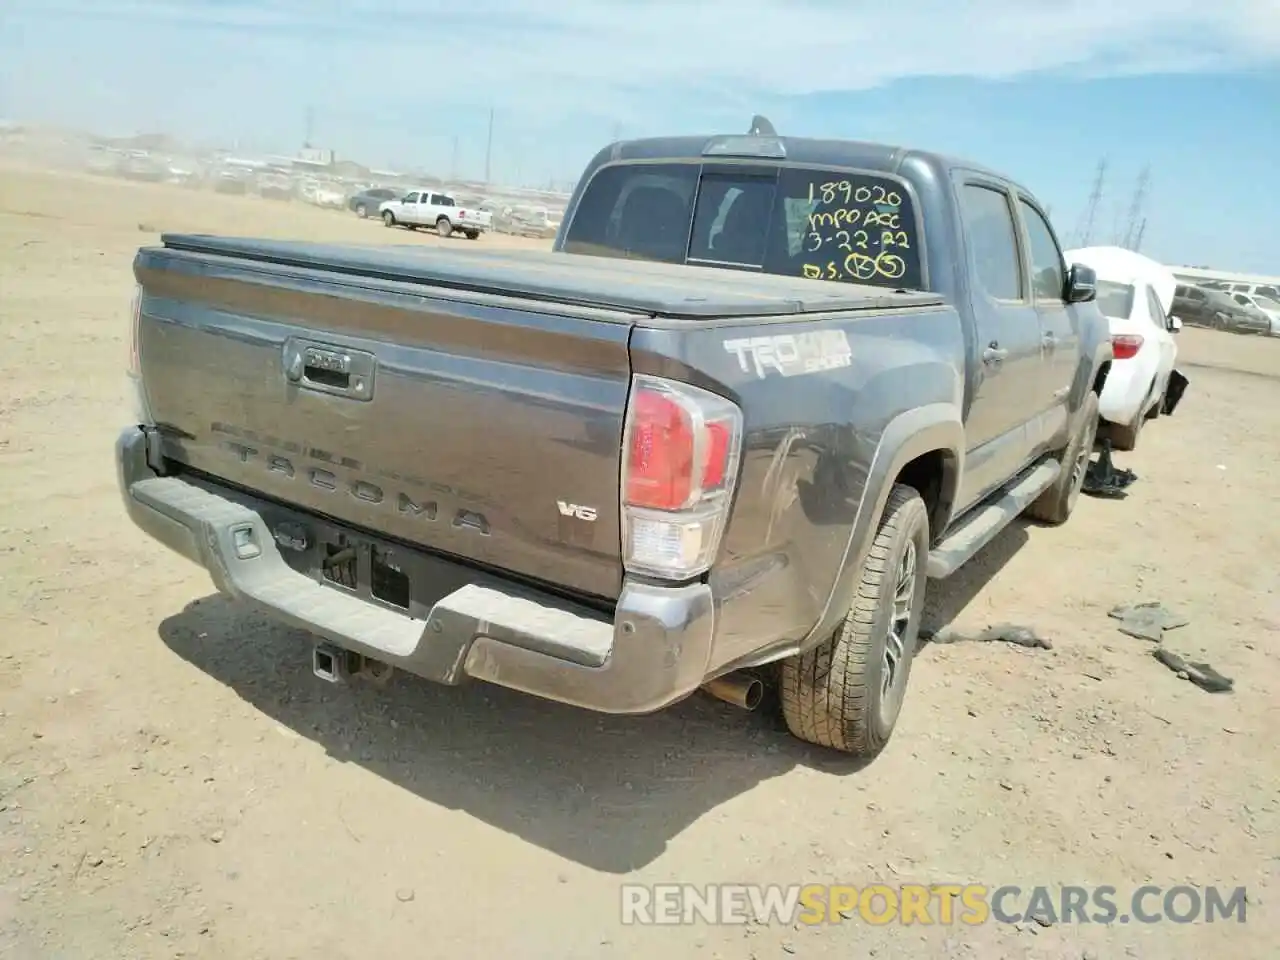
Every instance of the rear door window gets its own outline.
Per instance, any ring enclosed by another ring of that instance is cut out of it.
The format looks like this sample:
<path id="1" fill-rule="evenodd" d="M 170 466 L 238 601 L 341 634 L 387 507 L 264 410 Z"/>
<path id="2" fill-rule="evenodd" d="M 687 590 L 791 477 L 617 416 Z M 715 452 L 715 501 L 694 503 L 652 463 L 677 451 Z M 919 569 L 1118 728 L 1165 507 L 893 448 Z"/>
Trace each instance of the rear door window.
<path id="1" fill-rule="evenodd" d="M 998 300 L 1019 301 L 1024 299 L 1023 278 L 1014 223 L 1007 192 L 980 184 L 965 184 L 962 193 L 963 214 L 975 271 L 980 284 L 989 296 Z"/>
<path id="2" fill-rule="evenodd" d="M 704 172 L 697 163 L 646 164 L 634 163 L 605 167 L 594 176 L 583 195 L 566 234 L 565 252 L 720 266 L 816 279 L 874 284 L 899 288 L 919 288 L 922 284 L 921 240 L 911 199 L 904 186 L 890 178 L 873 175 L 754 165 L 718 164 Z"/>

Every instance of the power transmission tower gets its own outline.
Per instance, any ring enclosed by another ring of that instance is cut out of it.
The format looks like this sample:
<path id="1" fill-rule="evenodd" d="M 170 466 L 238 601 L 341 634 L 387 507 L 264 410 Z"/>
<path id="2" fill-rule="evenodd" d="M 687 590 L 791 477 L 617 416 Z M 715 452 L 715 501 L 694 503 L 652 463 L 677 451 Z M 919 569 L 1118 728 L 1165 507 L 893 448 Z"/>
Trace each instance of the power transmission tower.
<path id="1" fill-rule="evenodd" d="M 1078 247 L 1088 247 L 1092 238 L 1097 213 L 1102 197 L 1108 161 L 1104 157 L 1098 165 L 1092 189 L 1077 232 Z"/>
<path id="2" fill-rule="evenodd" d="M 1140 239 L 1139 228 L 1143 205 L 1145 201 L 1149 180 L 1150 170 L 1149 164 L 1143 168 L 1139 175 L 1129 210 L 1128 219 L 1122 246 L 1131 250 L 1136 249 L 1135 245 Z"/>
<path id="3" fill-rule="evenodd" d="M 314 109 L 311 105 L 306 108 L 305 121 L 305 126 L 304 147 L 308 149 L 312 148 L 312 143 L 314 127 Z"/>
<path id="4" fill-rule="evenodd" d="M 489 113 L 488 131 L 485 160 L 485 183 L 491 182 L 491 160 L 493 136 L 494 116 L 494 110 L 492 107 Z"/>
<path id="5" fill-rule="evenodd" d="M 1132 249 L 1135 253 L 1140 251 L 1142 241 L 1147 223 L 1147 219 L 1144 217 L 1141 222 Z"/>
<path id="6" fill-rule="evenodd" d="M 456 181 L 458 174 L 459 150 L 459 138 L 455 135 L 452 139 L 452 149 L 450 173 L 450 179 Z"/>

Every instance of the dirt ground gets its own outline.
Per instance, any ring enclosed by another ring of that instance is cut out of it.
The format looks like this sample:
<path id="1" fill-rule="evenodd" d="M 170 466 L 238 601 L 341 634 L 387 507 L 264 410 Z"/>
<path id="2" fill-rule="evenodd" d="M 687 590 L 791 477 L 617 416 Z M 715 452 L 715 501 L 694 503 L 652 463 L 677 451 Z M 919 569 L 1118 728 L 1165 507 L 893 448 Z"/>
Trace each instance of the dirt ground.
<path id="1" fill-rule="evenodd" d="M 640 958 L 1093 958 L 1272 957 L 1280 937 L 1280 654 L 1280 341 L 1185 329 L 1179 343 L 1191 386 L 1177 416 L 1151 424 L 1136 453 L 1116 458 L 1140 476 L 1125 501 L 1085 499 L 1063 529 L 1014 526 L 953 580 L 934 588 L 931 618 L 972 627 L 1013 620 L 1052 638 L 1052 651 L 971 642 L 923 649 L 902 720 L 885 755 L 862 770 L 791 740 L 770 720 L 699 696 L 652 718 L 603 718 L 482 685 L 450 690 L 398 676 L 385 691 L 327 686 L 310 675 L 306 638 L 213 594 L 207 575 L 147 539 L 126 520 L 115 485 L 111 445 L 123 422 L 131 255 L 165 229 L 376 242 L 393 239 L 378 223 L 291 204 L 74 176 L 0 170 L 0 955 L 17 959 L 198 957 L 351 960 L 375 957 Z M 1247 923 L 933 926 L 621 926 L 619 884 L 629 882 L 1112 884 L 1123 896 L 1143 883 L 1248 886 Z M 1234 693 L 1210 696 L 1172 674 L 1106 616 L 1114 603 L 1160 599 L 1191 618 L 1165 644 L 1236 679 Z M 397 230 L 394 242 L 443 242 Z"/>

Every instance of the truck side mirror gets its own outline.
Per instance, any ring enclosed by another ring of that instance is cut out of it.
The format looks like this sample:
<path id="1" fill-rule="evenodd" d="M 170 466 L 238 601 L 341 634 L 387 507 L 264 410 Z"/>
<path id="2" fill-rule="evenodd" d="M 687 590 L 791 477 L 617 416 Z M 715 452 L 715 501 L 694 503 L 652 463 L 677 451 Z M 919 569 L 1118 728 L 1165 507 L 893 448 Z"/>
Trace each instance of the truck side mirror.
<path id="1" fill-rule="evenodd" d="M 1070 303 L 1079 303 L 1090 302 L 1096 299 L 1096 272 L 1091 268 L 1082 264 L 1073 264 L 1070 268 L 1067 279 L 1065 300 Z"/>

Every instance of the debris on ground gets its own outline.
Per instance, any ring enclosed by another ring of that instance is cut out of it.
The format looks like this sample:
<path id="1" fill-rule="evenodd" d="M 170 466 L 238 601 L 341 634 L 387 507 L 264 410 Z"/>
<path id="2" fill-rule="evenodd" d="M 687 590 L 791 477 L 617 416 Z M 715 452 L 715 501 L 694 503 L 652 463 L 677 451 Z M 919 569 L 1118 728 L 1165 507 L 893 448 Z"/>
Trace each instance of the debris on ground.
<path id="1" fill-rule="evenodd" d="M 946 644 L 960 642 L 1002 642 L 1033 649 L 1053 649 L 1052 641 L 1038 634 L 1034 628 L 1010 623 L 1001 623 L 988 628 L 975 635 L 965 634 L 947 625 L 936 632 L 926 633 L 922 631 L 921 638 L 931 643 Z"/>
<path id="2" fill-rule="evenodd" d="M 1153 656 L 1183 679 L 1188 680 L 1207 692 L 1213 693 L 1232 692 L 1234 685 L 1234 681 L 1220 673 L 1209 664 L 1202 662 L 1189 662 L 1180 656 L 1160 646 L 1153 651 Z"/>
<path id="3" fill-rule="evenodd" d="M 1110 441 L 1102 441 L 1101 445 L 1102 449 L 1095 460 L 1091 460 L 1086 469 L 1085 477 L 1081 488 L 1082 492 L 1092 496 L 1115 499 L 1120 499 L 1127 495 L 1126 488 L 1139 478 L 1132 470 L 1116 468 L 1112 460 Z"/>
<path id="4" fill-rule="evenodd" d="M 1162 645 L 1165 631 L 1185 626 L 1190 622 L 1188 618 L 1156 601 L 1118 605 L 1107 614 L 1120 622 L 1118 629 L 1127 635 Z M 1215 670 L 1211 665 L 1201 662 L 1189 662 L 1161 645 L 1152 651 L 1155 658 L 1183 679 L 1187 679 L 1209 693 L 1232 692 L 1234 681 Z"/>
<path id="5" fill-rule="evenodd" d="M 1157 601 L 1118 605 L 1108 612 L 1108 616 L 1120 621 L 1119 630 L 1127 635 L 1160 643 L 1165 631 L 1185 626 L 1189 623 L 1188 618 L 1164 606 Z"/>

